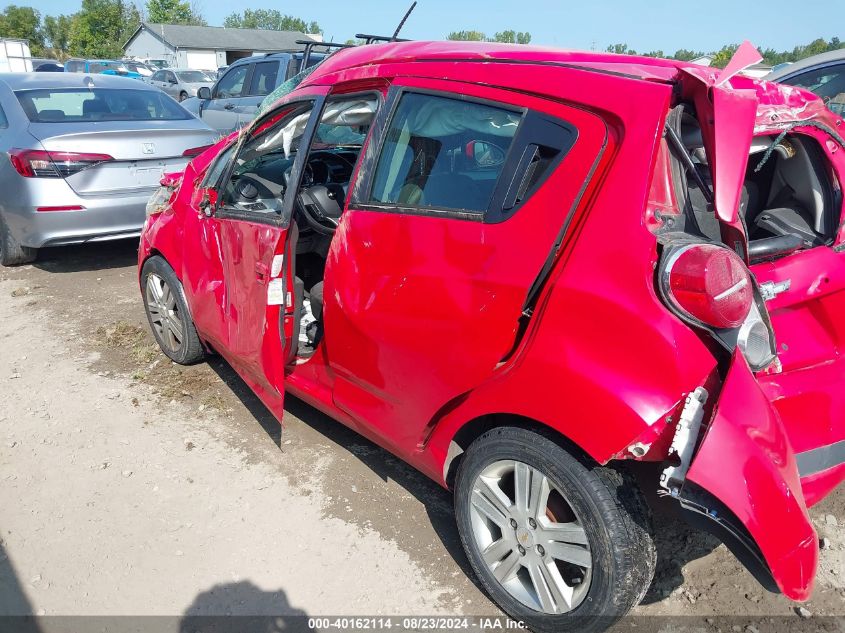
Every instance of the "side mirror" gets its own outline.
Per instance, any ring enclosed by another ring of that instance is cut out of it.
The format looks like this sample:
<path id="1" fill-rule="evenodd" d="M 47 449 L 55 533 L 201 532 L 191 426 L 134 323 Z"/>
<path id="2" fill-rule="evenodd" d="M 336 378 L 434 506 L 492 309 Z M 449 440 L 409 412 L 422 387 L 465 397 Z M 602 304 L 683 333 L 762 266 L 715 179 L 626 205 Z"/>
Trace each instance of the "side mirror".
<path id="1" fill-rule="evenodd" d="M 212 96 L 210 88 L 206 87 L 207 86 L 203 86 L 198 89 L 197 96 L 200 100 L 211 100 Z"/>
<path id="2" fill-rule="evenodd" d="M 465 150 L 467 158 L 479 169 L 487 169 L 499 166 L 503 164 L 505 159 L 505 153 L 503 149 L 491 142 L 474 140 L 467 143 Z"/>
<path id="3" fill-rule="evenodd" d="M 174 85 L 178 83 L 176 79 L 171 78 L 170 80 L 169 78 L 169 83 Z"/>

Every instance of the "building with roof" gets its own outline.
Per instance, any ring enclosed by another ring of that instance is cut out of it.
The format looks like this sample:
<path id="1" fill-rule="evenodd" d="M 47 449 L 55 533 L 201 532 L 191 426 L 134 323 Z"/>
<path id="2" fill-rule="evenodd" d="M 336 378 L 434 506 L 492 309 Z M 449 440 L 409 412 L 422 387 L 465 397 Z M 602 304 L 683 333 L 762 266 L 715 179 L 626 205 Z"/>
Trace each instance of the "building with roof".
<path id="1" fill-rule="evenodd" d="M 220 27 L 163 24 L 143 22 L 124 45 L 124 55 L 129 58 L 165 60 L 171 67 L 191 68 L 202 70 L 215 70 L 240 58 L 269 53 L 301 50 L 303 46 L 295 44 L 297 40 L 305 39 L 322 40 L 322 36 L 292 31 L 278 31 L 262 29 L 244 29 Z"/>

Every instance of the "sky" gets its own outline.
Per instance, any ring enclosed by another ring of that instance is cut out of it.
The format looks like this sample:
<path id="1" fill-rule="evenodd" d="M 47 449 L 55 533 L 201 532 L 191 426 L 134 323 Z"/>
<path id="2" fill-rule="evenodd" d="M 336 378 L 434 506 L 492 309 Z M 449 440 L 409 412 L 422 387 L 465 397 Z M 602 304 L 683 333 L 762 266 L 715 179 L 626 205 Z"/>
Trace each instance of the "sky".
<path id="1" fill-rule="evenodd" d="M 603 50 L 608 44 L 625 43 L 639 51 L 664 50 L 668 55 L 680 48 L 709 51 L 748 39 L 760 48 L 789 49 L 819 37 L 827 39 L 837 36 L 845 41 L 845 23 L 842 19 L 842 0 L 724 0 L 697 2 L 669 0 L 420 0 L 401 35 L 413 39 L 442 39 L 452 30 L 479 30 L 489 34 L 508 29 L 531 32 L 532 43 L 567 48 Z M 199 0 L 197 4 L 210 25 L 221 25 L 225 16 L 243 7 L 276 9 L 320 24 L 326 40 L 344 41 L 359 32 L 391 35 L 412 0 L 311 0 L 303 2 L 281 2 L 277 0 L 250 0 L 244 3 Z M 79 0 L 38 0 L 30 4 L 44 15 L 75 12 L 80 4 Z M 26 5 L 26 0 L 18 0 L 15 4 Z"/>

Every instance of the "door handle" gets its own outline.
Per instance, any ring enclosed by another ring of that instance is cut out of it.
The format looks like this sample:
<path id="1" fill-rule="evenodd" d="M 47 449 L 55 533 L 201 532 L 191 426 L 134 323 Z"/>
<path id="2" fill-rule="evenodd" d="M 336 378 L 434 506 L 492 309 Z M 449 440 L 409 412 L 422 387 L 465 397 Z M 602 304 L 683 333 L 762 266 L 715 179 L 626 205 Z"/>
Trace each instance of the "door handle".
<path id="1" fill-rule="evenodd" d="M 224 109 L 229 110 L 233 110 L 235 107 L 235 105 L 230 103 L 224 106 Z"/>

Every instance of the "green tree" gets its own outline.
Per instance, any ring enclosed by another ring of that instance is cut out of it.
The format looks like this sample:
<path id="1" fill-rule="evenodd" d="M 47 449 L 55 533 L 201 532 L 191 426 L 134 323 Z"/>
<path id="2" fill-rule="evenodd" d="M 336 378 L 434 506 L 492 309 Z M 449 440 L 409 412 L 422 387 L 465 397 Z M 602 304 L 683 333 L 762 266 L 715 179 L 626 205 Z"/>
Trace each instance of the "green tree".
<path id="1" fill-rule="evenodd" d="M 39 55 L 43 54 L 45 41 L 44 34 L 41 24 L 41 17 L 39 12 L 33 8 L 14 5 L 8 5 L 0 15 L 0 37 L 23 39 L 28 40 L 32 55 Z"/>
<path id="2" fill-rule="evenodd" d="M 719 51 L 712 54 L 712 60 L 711 65 L 718 68 L 724 68 L 736 52 L 739 46 L 737 43 L 723 46 Z"/>
<path id="3" fill-rule="evenodd" d="M 118 0 L 82 0 L 82 6 L 79 12 L 73 16 L 70 31 L 69 49 L 72 55 L 86 57 L 119 58 L 123 53 L 123 45 L 137 28 L 141 20 L 140 12 L 135 5 Z"/>
<path id="4" fill-rule="evenodd" d="M 531 40 L 531 34 L 528 32 L 519 32 L 512 30 L 504 30 L 506 31 L 494 33 L 495 34 L 491 41 L 506 43 L 529 44 Z"/>
<path id="5" fill-rule="evenodd" d="M 225 18 L 223 25 L 228 28 L 244 28 L 286 31 L 296 31 L 311 34 L 318 34 L 323 32 L 316 21 L 307 22 L 300 18 L 284 14 L 274 9 L 245 9 L 242 14 L 233 13 Z"/>
<path id="6" fill-rule="evenodd" d="M 448 40 L 465 41 L 484 41 L 487 39 L 485 34 L 483 32 L 472 30 L 451 32 L 446 36 Z"/>
<path id="7" fill-rule="evenodd" d="M 703 52 L 686 49 L 678 49 L 671 58 L 682 61 L 690 61 L 698 58 L 704 56 Z"/>
<path id="8" fill-rule="evenodd" d="M 629 47 L 626 43 L 618 43 L 609 45 L 605 50 L 606 52 L 611 53 L 618 54 L 637 55 L 637 52 L 633 49 Z"/>
<path id="9" fill-rule="evenodd" d="M 68 53 L 72 20 L 72 16 L 62 15 L 57 16 L 46 16 L 44 19 L 44 32 L 45 38 L 53 54 L 60 59 L 65 59 Z"/>
<path id="10" fill-rule="evenodd" d="M 206 22 L 197 9 L 185 0 L 147 0 L 146 7 L 149 21 L 154 23 L 175 24 L 206 25 Z"/>

